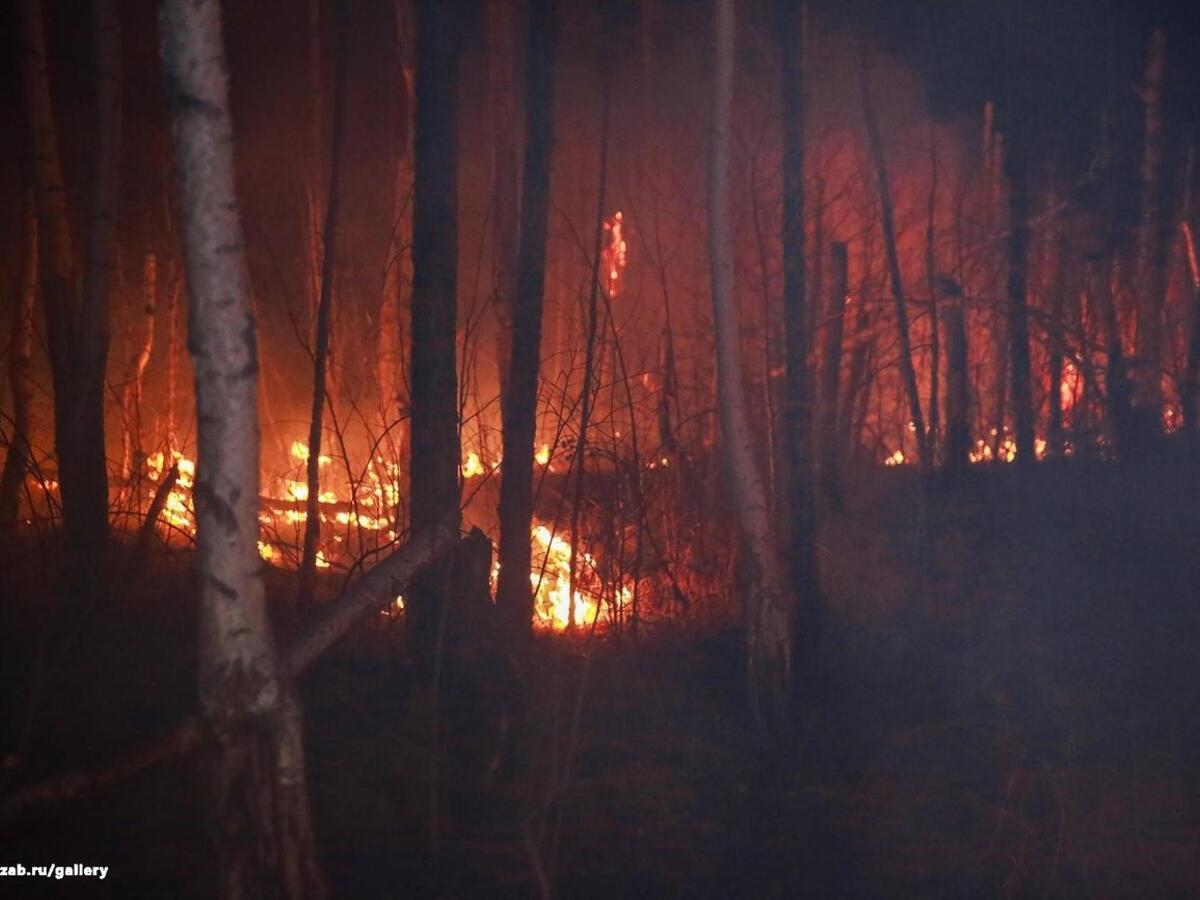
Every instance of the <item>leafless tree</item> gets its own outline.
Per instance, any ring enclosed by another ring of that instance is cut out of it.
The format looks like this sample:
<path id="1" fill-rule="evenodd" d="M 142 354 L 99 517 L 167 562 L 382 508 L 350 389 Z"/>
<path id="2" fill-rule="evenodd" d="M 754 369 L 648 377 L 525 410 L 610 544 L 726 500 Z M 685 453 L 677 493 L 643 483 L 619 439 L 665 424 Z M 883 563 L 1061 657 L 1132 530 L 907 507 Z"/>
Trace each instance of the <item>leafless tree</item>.
<path id="1" fill-rule="evenodd" d="M 497 589 L 497 602 L 513 630 L 525 634 L 531 626 L 533 600 L 529 576 L 531 560 L 530 533 L 533 508 L 533 468 L 545 277 L 546 245 L 550 182 L 555 48 L 554 0 L 532 0 L 529 11 L 525 152 L 516 294 L 513 299 L 511 353 L 503 396 L 503 471 L 499 507 L 500 534 L 499 547 L 500 574 Z"/>
<path id="2" fill-rule="evenodd" d="M 729 206 L 729 175 L 735 46 L 735 0 L 715 0 L 715 73 L 708 171 L 709 247 L 717 363 L 718 411 L 730 490 L 741 537 L 741 551 L 746 569 L 744 606 L 747 632 L 750 704 L 760 728 L 769 733 L 783 727 L 787 715 L 792 658 L 792 601 L 784 582 L 771 529 L 769 508 L 762 478 L 757 465 L 741 369 Z"/>
<path id="3" fill-rule="evenodd" d="M 198 461 L 195 494 L 201 593 L 199 636 L 199 693 L 203 719 L 213 739 L 208 798 L 220 864 L 219 883 L 222 897 L 323 896 L 309 815 L 299 705 L 275 648 L 267 614 L 258 548 L 259 436 L 256 400 L 258 362 L 242 234 L 234 185 L 233 135 L 218 0 L 165 0 L 161 20 L 162 52 L 173 130 L 173 147 L 182 184 L 182 225 L 189 295 L 189 342 L 195 375 L 198 428 Z"/>
<path id="4" fill-rule="evenodd" d="M 120 32 L 113 0 L 94 0 L 92 5 L 96 47 L 97 107 L 94 168 L 87 222 L 87 241 L 81 290 L 76 290 L 76 273 L 57 138 L 51 104 L 41 0 L 23 0 L 22 77 L 33 150 L 39 241 L 39 283 L 45 312 L 54 391 L 55 441 L 65 537 L 81 572 L 88 572 L 108 538 L 108 479 L 104 434 L 104 382 L 109 343 L 109 301 L 113 270 L 120 128 Z"/>

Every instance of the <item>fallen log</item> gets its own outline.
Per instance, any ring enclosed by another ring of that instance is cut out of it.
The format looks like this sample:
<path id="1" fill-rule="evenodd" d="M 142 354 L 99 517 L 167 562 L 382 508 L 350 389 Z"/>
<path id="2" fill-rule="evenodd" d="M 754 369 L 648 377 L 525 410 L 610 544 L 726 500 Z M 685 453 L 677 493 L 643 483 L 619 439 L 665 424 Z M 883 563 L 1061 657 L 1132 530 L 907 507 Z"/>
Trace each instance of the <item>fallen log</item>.
<path id="1" fill-rule="evenodd" d="M 293 677 L 300 674 L 366 615 L 390 605 L 419 570 L 449 551 L 457 541 L 457 527 L 444 526 L 414 537 L 352 584 L 325 608 L 324 614 L 295 641 L 283 650 L 283 663 Z M 61 774 L 40 781 L 18 786 L 0 802 L 0 823 L 7 823 L 35 809 L 69 801 L 128 780 L 155 765 L 190 753 L 206 739 L 202 717 L 193 712 L 167 731 L 100 767 Z"/>

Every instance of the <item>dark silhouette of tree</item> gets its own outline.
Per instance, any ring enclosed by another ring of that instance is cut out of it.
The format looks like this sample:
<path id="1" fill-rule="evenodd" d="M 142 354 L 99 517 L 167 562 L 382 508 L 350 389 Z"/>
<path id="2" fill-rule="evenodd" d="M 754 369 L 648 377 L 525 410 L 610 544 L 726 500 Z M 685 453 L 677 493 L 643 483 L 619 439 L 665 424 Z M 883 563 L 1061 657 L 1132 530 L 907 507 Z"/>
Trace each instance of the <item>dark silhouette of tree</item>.
<path id="1" fill-rule="evenodd" d="M 460 453 L 456 353 L 458 233 L 458 158 L 457 99 L 463 4 L 457 0 L 417 4 L 417 58 L 415 95 L 414 170 L 411 324 L 411 525 L 414 532 L 425 530 L 450 517 L 458 518 Z M 412 649 L 426 675 L 432 675 L 443 611 L 444 573 L 432 572 L 415 585 L 410 604 Z"/>
<path id="2" fill-rule="evenodd" d="M 531 626 L 533 600 L 529 575 L 531 563 L 530 535 L 533 507 L 533 470 L 539 364 L 541 344 L 553 126 L 555 39 L 555 0 L 532 0 L 529 11 L 525 152 L 517 272 L 517 289 L 512 306 L 511 356 L 503 399 L 503 453 L 504 465 L 499 504 L 499 576 L 496 599 L 510 628 L 526 634 Z"/>
<path id="3" fill-rule="evenodd" d="M 97 98 L 94 161 L 81 289 L 78 285 L 48 79 L 41 0 L 24 0 L 22 74 L 34 161 L 34 185 L 38 213 L 39 253 L 39 285 L 44 307 L 54 392 L 55 443 L 65 538 L 79 577 L 71 579 L 73 589 L 82 590 L 95 582 L 95 570 L 108 536 L 108 478 L 104 433 L 104 382 L 109 343 L 109 302 L 113 272 L 121 111 L 120 36 L 116 10 L 111 0 L 94 0 L 92 7 L 95 38 Z"/>

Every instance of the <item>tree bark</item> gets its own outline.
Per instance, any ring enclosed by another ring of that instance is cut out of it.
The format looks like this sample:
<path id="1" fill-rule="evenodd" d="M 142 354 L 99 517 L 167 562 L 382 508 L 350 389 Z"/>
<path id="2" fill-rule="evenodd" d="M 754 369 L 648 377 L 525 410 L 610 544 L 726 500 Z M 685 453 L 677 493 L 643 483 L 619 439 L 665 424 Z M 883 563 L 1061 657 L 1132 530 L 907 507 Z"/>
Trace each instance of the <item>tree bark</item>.
<path id="1" fill-rule="evenodd" d="M 162 55 L 173 128 L 173 146 L 182 183 L 183 232 L 189 294 L 189 342 L 195 375 L 198 428 L 198 462 L 195 492 L 200 593 L 199 692 L 202 717 L 213 738 L 208 797 L 219 862 L 220 895 L 224 897 L 323 896 L 308 809 L 299 706 L 276 650 L 268 621 L 258 549 L 259 436 L 256 406 L 257 354 L 242 234 L 234 186 L 233 138 L 218 0 L 164 0 L 161 17 Z"/>
<path id="2" fill-rule="evenodd" d="M 784 584 L 771 531 L 768 506 L 763 481 L 756 462 L 741 369 L 729 206 L 729 175 L 735 47 L 735 0 L 715 0 L 715 73 L 708 175 L 709 243 L 716 346 L 718 410 L 730 489 L 741 538 L 741 552 L 746 563 L 745 612 L 747 634 L 749 703 L 759 729 L 769 734 L 786 727 L 792 659 L 792 603 Z"/>
<path id="3" fill-rule="evenodd" d="M 496 350 L 501 398 L 506 394 L 514 339 L 514 293 L 518 288 L 519 246 L 518 229 L 523 214 L 518 207 L 518 146 L 515 132 L 518 106 L 515 101 L 516 59 L 514 33 L 517 8 L 510 0 L 489 0 L 487 7 L 489 42 L 489 74 L 488 83 L 492 150 L 493 208 L 491 213 L 493 280 L 491 300 L 496 320 Z M 537 61 L 530 51 L 529 62 L 533 65 Z"/>
<path id="4" fill-rule="evenodd" d="M 458 111 L 457 95 L 460 46 L 461 0 L 417 4 L 417 61 L 415 97 L 412 325 L 411 330 L 411 526 L 417 534 L 447 517 L 458 518 L 461 450 L 459 436 L 456 353 L 458 231 L 457 219 Z M 410 633 L 414 655 L 425 675 L 432 676 L 441 621 L 443 573 L 434 572 L 420 579 L 412 593 Z"/>
<path id="5" fill-rule="evenodd" d="M 152 252 L 144 256 L 143 267 L 142 317 L 143 321 L 142 342 L 129 364 L 129 373 L 122 397 L 122 414 L 125 432 L 123 444 L 121 475 L 132 482 L 136 480 L 141 469 L 142 445 L 141 408 L 145 371 L 151 357 L 154 343 L 157 300 L 157 258 Z M 135 487 L 135 508 L 140 505 L 141 497 L 137 496 Z"/>
<path id="6" fill-rule="evenodd" d="M 31 458 L 29 438 L 31 425 L 30 410 L 34 393 L 32 374 L 32 357 L 34 333 L 34 308 L 37 292 L 38 248 L 38 224 L 36 206 L 32 190 L 27 189 L 24 206 L 25 242 L 18 301 L 15 305 L 12 325 L 9 373 L 13 407 L 11 437 L 0 482 L 0 531 L 12 528 L 17 522 L 20 493 Z"/>
<path id="7" fill-rule="evenodd" d="M 821 424 L 818 430 L 822 448 L 821 454 L 822 482 L 828 500 L 833 508 L 838 509 L 843 504 L 840 480 L 838 426 L 840 377 L 845 321 L 845 309 L 849 292 L 847 247 L 845 243 L 835 242 L 831 245 L 831 257 L 833 272 L 833 282 L 825 325 L 825 344 L 822 362 Z"/>
<path id="8" fill-rule="evenodd" d="M 39 283 L 45 308 L 54 395 L 55 442 L 64 533 L 81 586 L 85 577 L 92 582 L 108 536 L 108 480 L 104 434 L 104 379 L 109 340 L 109 306 L 115 226 L 120 125 L 120 52 L 118 23 L 112 0 L 93 0 L 96 48 L 97 116 L 93 181 L 88 218 L 88 238 L 81 295 L 75 291 L 75 269 L 48 80 L 41 0 L 24 0 L 22 74 L 34 159 L 34 180 L 39 232 Z"/>
<path id="9" fill-rule="evenodd" d="M 1020 108 L 1009 105 L 1010 129 L 1006 161 L 1009 181 L 1009 232 L 1008 255 L 1007 311 L 1010 387 L 1016 436 L 1016 463 L 1025 465 L 1034 463 L 1034 434 L 1035 422 L 1031 391 L 1031 373 L 1028 322 L 1027 280 L 1028 276 L 1030 194 L 1029 190 L 1027 125 L 1023 119 L 1028 115 L 1023 103 Z"/>
<path id="10" fill-rule="evenodd" d="M 806 288 L 804 148 L 805 132 L 804 62 L 804 26 L 805 4 L 800 0 L 779 0 L 781 47 L 781 85 L 783 116 L 782 174 L 783 178 L 782 246 L 784 281 L 783 304 L 786 369 L 786 384 L 784 440 L 787 457 L 788 553 L 792 594 L 796 605 L 796 647 L 804 647 L 806 659 L 814 654 L 820 640 L 821 616 L 815 552 L 815 522 L 811 484 L 815 474 L 812 450 L 812 415 L 808 371 L 809 330 Z"/>
<path id="11" fill-rule="evenodd" d="M 940 398 L 940 323 L 938 292 L 938 280 L 936 276 L 936 246 L 935 219 L 939 169 L 935 126 L 931 118 L 929 129 L 930 186 L 928 196 L 925 242 L 926 272 L 930 303 L 929 322 L 930 350 L 929 430 L 927 444 L 930 454 L 930 465 L 936 464 L 939 449 L 941 445 Z"/>
<path id="12" fill-rule="evenodd" d="M 1144 106 L 1143 152 L 1140 171 L 1141 189 L 1140 216 L 1134 273 L 1137 280 L 1136 357 L 1133 403 L 1138 418 L 1137 427 L 1151 433 L 1160 432 L 1162 423 L 1162 367 L 1163 315 L 1167 289 L 1168 245 L 1170 229 L 1161 227 L 1162 218 L 1169 216 L 1164 173 L 1164 121 L 1162 103 L 1165 69 L 1165 31 L 1156 28 L 1152 33 L 1140 92 Z"/>
<path id="13" fill-rule="evenodd" d="M 1064 412 L 1062 396 L 1064 362 L 1066 358 L 1065 329 L 1068 287 L 1067 260 L 1068 244 L 1066 228 L 1061 214 L 1056 214 L 1053 229 L 1052 260 L 1052 281 L 1050 287 L 1050 307 L 1048 311 L 1048 419 L 1046 431 L 1047 456 L 1061 456 L 1064 449 Z M 1057 205 L 1057 192 L 1051 192 L 1051 206 Z"/>
<path id="14" fill-rule="evenodd" d="M 1192 431 L 1200 430 L 1200 270 L 1195 239 L 1190 223 L 1185 217 L 1181 228 L 1188 263 L 1189 281 L 1192 296 L 1191 311 L 1191 322 L 1183 382 L 1180 389 L 1182 409 L 1185 426 Z"/>
<path id="15" fill-rule="evenodd" d="M 520 221 L 520 238 L 515 301 L 512 308 L 512 343 L 503 401 L 503 469 L 499 505 L 499 573 L 496 602 L 513 634 L 527 635 L 532 623 L 533 599 L 530 583 L 534 448 L 542 328 L 551 161 L 555 42 L 555 12 L 553 0 L 531 0 L 529 15 L 525 158 Z"/>
<path id="16" fill-rule="evenodd" d="M 345 119 L 346 54 L 343 13 L 334 10 L 338 38 L 335 53 L 335 64 L 330 163 L 322 243 L 322 259 L 313 362 L 313 385 L 306 462 L 306 510 L 304 540 L 299 579 L 298 605 L 303 608 L 311 604 L 315 598 L 317 556 L 320 539 L 320 456 L 323 432 L 323 417 L 327 394 L 327 369 L 332 327 L 331 319 L 341 197 L 341 165 Z"/>
<path id="17" fill-rule="evenodd" d="M 580 533 L 580 524 L 585 481 L 588 434 L 594 399 L 597 363 L 597 341 L 599 317 L 599 292 L 601 288 L 601 260 L 607 192 L 608 160 L 610 137 L 610 81 L 605 77 L 602 83 L 602 100 L 599 169 L 597 191 L 597 203 L 588 299 L 583 378 L 580 399 L 580 423 L 573 456 L 572 470 L 575 481 L 571 506 L 569 578 L 570 609 L 568 627 L 575 628 L 577 611 L 576 588 L 578 573 L 578 557 L 583 545 Z M 603 284 L 609 284 L 606 276 Z"/>
<path id="18" fill-rule="evenodd" d="M 881 202 L 881 217 L 890 282 L 895 306 L 900 352 L 900 370 L 908 401 L 909 411 L 915 435 L 920 466 L 923 472 L 927 471 L 930 463 L 916 372 L 913 361 L 907 307 L 897 247 L 892 199 L 884 147 L 873 103 L 870 80 L 869 59 L 864 46 L 860 73 L 863 114 Z"/>

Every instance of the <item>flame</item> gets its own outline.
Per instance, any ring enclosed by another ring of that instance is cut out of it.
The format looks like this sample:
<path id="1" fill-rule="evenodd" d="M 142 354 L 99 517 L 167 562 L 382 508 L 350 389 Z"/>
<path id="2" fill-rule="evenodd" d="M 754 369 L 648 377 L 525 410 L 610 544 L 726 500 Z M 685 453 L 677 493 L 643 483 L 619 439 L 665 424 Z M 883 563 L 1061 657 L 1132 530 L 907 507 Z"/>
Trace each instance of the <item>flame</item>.
<path id="1" fill-rule="evenodd" d="M 472 450 L 463 462 L 461 467 L 464 478 L 470 478 L 485 474 L 486 470 L 483 465 L 478 454 Z"/>
<path id="2" fill-rule="evenodd" d="M 604 223 L 604 228 L 609 236 L 608 242 L 603 252 L 602 258 L 607 275 L 607 291 L 610 296 L 614 297 L 618 295 L 620 278 L 627 264 L 627 244 L 622 235 L 623 223 L 623 217 L 621 211 L 616 211 L 612 217 Z"/>
<path id="3" fill-rule="evenodd" d="M 400 467 L 379 457 L 370 463 L 361 482 L 320 492 L 320 519 L 342 528 L 324 533 L 326 544 L 318 550 L 315 562 L 317 569 L 328 570 L 349 553 L 350 529 L 380 534 L 381 539 L 396 540 L 390 513 L 400 502 Z M 530 580 L 535 592 L 535 624 L 543 629 L 564 630 L 570 626 L 572 609 L 571 572 L 572 547 L 569 536 L 537 522 L 531 531 L 532 557 Z M 257 553 L 266 564 L 295 569 L 300 561 L 296 528 L 307 520 L 306 510 L 296 506 L 308 499 L 307 482 L 296 478 L 274 479 L 275 488 L 267 492 L 258 516 L 262 531 L 257 541 Z M 175 486 L 167 497 L 159 519 L 166 527 L 165 540 L 179 540 L 179 532 L 194 538 L 196 531 L 193 497 L 195 462 L 178 451 L 157 452 L 146 458 L 146 475 L 149 482 L 161 482 L 169 462 L 178 464 L 179 473 Z M 606 587 L 597 575 L 597 562 L 590 553 L 581 550 L 576 553 L 575 624 L 588 629 L 595 623 L 605 602 L 615 593 L 615 603 L 622 608 L 632 600 L 630 584 Z M 471 451 L 465 457 L 461 467 L 465 479 L 485 474 L 490 471 L 477 452 Z M 307 444 L 294 440 L 289 447 L 295 475 L 295 466 L 307 461 Z M 535 462 L 543 467 L 551 464 L 552 448 L 544 443 L 535 450 Z M 398 597 L 385 613 L 392 616 L 403 613 L 404 597 Z M 651 465 L 668 465 L 668 458 L 651 460 Z M 344 508 L 329 509 L 334 504 Z"/>

